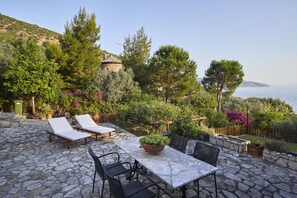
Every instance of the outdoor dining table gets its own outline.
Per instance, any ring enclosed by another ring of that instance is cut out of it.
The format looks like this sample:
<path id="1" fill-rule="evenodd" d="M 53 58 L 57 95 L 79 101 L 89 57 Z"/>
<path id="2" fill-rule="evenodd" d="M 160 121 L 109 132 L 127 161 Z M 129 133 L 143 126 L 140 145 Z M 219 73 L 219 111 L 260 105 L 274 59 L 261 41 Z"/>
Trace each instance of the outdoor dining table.
<path id="1" fill-rule="evenodd" d="M 143 148 L 141 148 L 139 141 L 139 137 L 133 137 L 128 139 L 115 141 L 116 146 L 117 145 L 133 158 L 140 164 L 173 188 L 181 188 L 182 192 L 182 197 L 186 198 L 186 185 L 211 173 L 217 170 L 217 168 L 193 157 L 181 152 L 174 149 L 168 146 L 165 146 L 164 150 L 156 155 L 152 155 L 145 152 Z"/>

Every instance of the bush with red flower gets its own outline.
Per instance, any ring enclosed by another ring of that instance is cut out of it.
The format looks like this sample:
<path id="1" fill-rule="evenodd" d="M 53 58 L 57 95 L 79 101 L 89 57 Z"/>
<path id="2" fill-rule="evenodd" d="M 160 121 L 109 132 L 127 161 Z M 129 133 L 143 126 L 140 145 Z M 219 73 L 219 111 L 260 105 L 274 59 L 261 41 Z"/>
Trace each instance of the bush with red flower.
<path id="1" fill-rule="evenodd" d="M 235 109 L 232 110 L 226 109 L 224 112 L 226 115 L 230 123 L 231 122 L 235 124 L 241 124 L 250 125 L 252 124 L 251 120 L 247 117 L 247 115 L 239 110 L 235 110 Z"/>
<path id="2" fill-rule="evenodd" d="M 102 99 L 102 92 L 98 91 L 90 90 L 83 91 L 79 90 L 76 90 L 72 92 L 67 92 L 66 95 L 68 98 L 70 103 L 70 107 L 69 110 L 71 115 L 76 115 L 88 113 L 89 114 L 93 114 L 97 113 L 101 111 L 102 105 L 104 102 Z"/>

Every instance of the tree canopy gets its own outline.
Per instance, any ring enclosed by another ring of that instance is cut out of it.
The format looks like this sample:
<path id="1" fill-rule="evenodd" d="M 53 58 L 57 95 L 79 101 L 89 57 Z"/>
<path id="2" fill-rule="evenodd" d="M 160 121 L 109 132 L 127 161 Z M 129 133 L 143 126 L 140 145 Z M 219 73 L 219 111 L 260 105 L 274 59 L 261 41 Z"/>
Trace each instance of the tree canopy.
<path id="1" fill-rule="evenodd" d="M 150 57 L 150 53 L 151 45 L 152 42 L 145 33 L 143 27 L 142 27 L 135 33 L 137 34 L 132 37 L 128 36 L 125 40 L 124 44 L 123 45 L 124 50 L 122 55 L 122 61 L 125 67 L 128 68 L 132 68 L 132 69 L 134 73 L 134 80 L 138 82 L 141 88 L 145 87 L 147 83 L 147 78 L 146 71 L 148 66 L 147 64 Z"/>
<path id="2" fill-rule="evenodd" d="M 229 60 L 223 60 L 219 61 L 213 60 L 211 63 L 210 67 L 206 70 L 205 75 L 205 76 L 202 81 L 203 86 L 205 90 L 211 93 L 216 95 L 217 103 L 217 111 L 221 111 L 221 100 L 223 96 L 227 96 L 231 95 L 242 82 L 244 74 L 242 69 L 242 65 L 237 61 Z"/>
<path id="3" fill-rule="evenodd" d="M 65 27 L 65 31 L 60 40 L 61 48 L 65 58 L 61 58 L 58 54 L 57 56 L 61 62 L 58 62 L 59 66 L 60 66 L 59 71 L 60 72 L 67 88 L 80 88 L 88 86 L 89 84 L 95 77 L 97 68 L 101 65 L 101 53 L 100 46 L 95 43 L 100 40 L 100 26 L 97 27 L 95 19 L 96 19 L 95 14 L 89 16 L 86 12 L 85 8 L 79 10 L 78 14 L 74 17 L 70 24 L 67 23 Z M 59 49 L 57 48 L 57 52 L 59 53 Z"/>
<path id="4" fill-rule="evenodd" d="M 5 72 L 4 76 L 6 80 L 3 84 L 16 98 L 32 98 L 32 108 L 33 114 L 35 113 L 34 98 L 38 96 L 49 101 L 54 97 L 60 81 L 59 82 L 60 76 L 56 73 L 58 68 L 56 64 L 46 59 L 45 55 L 40 46 L 38 46 L 36 39 L 29 38 L 29 39 L 20 41 L 15 48 L 15 52 L 14 59 Z"/>
<path id="5" fill-rule="evenodd" d="M 184 97 L 194 93 L 198 90 L 198 83 L 196 79 L 196 63 L 192 60 L 189 59 L 189 53 L 183 49 L 175 46 L 168 45 L 166 46 L 161 46 L 158 51 L 155 52 L 152 58 L 149 66 L 150 68 L 150 85 L 149 89 L 153 92 L 160 96 L 167 102 L 172 99 L 176 99 Z"/>
<path id="6" fill-rule="evenodd" d="M 128 68 L 127 71 L 126 71 L 122 69 L 117 72 L 107 71 L 109 70 L 102 70 L 100 67 L 97 73 L 96 77 L 93 82 L 95 86 L 97 86 L 99 90 L 103 92 L 103 98 L 109 102 L 119 102 L 125 99 L 130 95 L 134 93 L 140 93 L 140 88 L 138 87 L 138 83 L 133 80 L 133 72 L 131 68 Z"/>

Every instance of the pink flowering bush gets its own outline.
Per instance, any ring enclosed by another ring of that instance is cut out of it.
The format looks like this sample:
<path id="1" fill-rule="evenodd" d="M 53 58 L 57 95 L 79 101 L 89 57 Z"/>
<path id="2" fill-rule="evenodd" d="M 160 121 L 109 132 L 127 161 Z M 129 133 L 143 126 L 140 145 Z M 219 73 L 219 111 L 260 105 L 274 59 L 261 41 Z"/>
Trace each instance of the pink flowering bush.
<path id="1" fill-rule="evenodd" d="M 227 109 L 223 112 L 226 114 L 229 121 L 230 122 L 234 123 L 235 124 L 240 124 L 251 125 L 252 123 L 250 119 L 246 117 L 248 116 L 247 115 L 239 110 L 238 111 L 233 109 L 234 110 L 229 110 Z"/>
<path id="2" fill-rule="evenodd" d="M 103 104 L 102 97 L 102 92 L 98 91 L 86 91 L 76 90 L 73 92 L 67 92 L 66 95 L 68 98 L 70 102 L 70 111 L 71 115 L 87 113 L 93 114 L 97 112 L 97 113 L 100 112 L 101 104 L 102 102 Z"/>

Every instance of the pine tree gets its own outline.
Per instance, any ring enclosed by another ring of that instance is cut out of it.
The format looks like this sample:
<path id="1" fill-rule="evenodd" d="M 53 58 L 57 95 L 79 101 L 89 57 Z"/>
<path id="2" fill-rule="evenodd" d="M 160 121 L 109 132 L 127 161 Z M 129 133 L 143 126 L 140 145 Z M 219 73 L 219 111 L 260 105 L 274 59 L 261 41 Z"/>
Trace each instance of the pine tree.
<path id="1" fill-rule="evenodd" d="M 88 86 L 90 82 L 94 79 L 96 72 L 101 63 L 101 54 L 100 45 L 95 44 L 100 38 L 100 26 L 97 27 L 95 19 L 96 19 L 95 14 L 89 16 L 86 12 L 85 8 L 79 10 L 78 14 L 74 17 L 70 24 L 67 23 L 65 27 L 65 32 L 62 36 L 60 40 L 61 46 L 64 56 L 63 61 L 61 62 L 59 71 L 61 74 L 66 87 L 71 89 L 80 88 L 84 88 Z"/>
<path id="2" fill-rule="evenodd" d="M 138 82 L 140 87 L 143 89 L 145 88 L 148 82 L 147 83 L 147 79 L 146 70 L 148 69 L 148 65 L 147 64 L 150 57 L 151 42 L 152 42 L 145 33 L 143 28 L 142 26 L 132 38 L 129 35 L 125 40 L 125 41 L 123 45 L 124 50 L 122 56 L 122 61 L 125 67 L 128 68 L 132 68 L 132 69 L 134 73 L 134 80 Z"/>
<path id="3" fill-rule="evenodd" d="M 192 60 L 189 59 L 189 53 L 183 49 L 175 46 L 168 45 L 166 46 L 161 46 L 159 50 L 155 53 L 151 60 L 149 67 L 150 75 L 146 74 L 150 77 L 150 90 L 156 94 L 164 98 L 165 101 L 168 102 L 172 99 L 178 99 L 183 97 L 188 96 L 198 91 L 199 85 L 196 79 L 196 63 Z"/>

